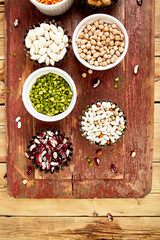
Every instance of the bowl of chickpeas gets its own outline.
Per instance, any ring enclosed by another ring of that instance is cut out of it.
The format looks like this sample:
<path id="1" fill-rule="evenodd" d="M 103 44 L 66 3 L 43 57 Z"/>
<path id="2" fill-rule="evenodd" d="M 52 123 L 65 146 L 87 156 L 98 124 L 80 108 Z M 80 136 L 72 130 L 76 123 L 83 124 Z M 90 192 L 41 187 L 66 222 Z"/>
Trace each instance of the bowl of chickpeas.
<path id="1" fill-rule="evenodd" d="M 107 70 L 114 67 L 122 61 L 126 54 L 128 49 L 129 41 L 128 35 L 126 30 L 122 23 L 116 18 L 106 14 L 94 14 L 87 17 L 80 22 L 77 26 L 73 34 L 72 41 L 72 45 L 74 53 L 76 57 L 82 64 L 88 68 L 99 71 L 103 70 Z"/>

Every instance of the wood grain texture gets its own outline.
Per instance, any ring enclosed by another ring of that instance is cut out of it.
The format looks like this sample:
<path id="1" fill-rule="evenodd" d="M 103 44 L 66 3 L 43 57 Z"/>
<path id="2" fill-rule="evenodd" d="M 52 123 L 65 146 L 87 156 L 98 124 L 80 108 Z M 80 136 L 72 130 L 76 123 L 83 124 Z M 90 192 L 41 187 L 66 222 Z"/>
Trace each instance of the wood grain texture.
<path id="1" fill-rule="evenodd" d="M 0 195 L 0 215 L 5 216 L 9 215 L 14 216 L 48 216 L 52 217 L 55 216 L 74 217 L 79 216 L 83 217 L 93 216 L 93 211 L 97 212 L 99 216 L 105 217 L 107 213 L 111 213 L 114 216 L 124 216 L 122 217 L 129 216 L 154 216 L 152 217 L 160 216 L 160 209 L 159 205 L 160 199 L 160 194 L 150 194 L 144 198 L 138 198 L 126 199 L 128 198 L 120 199 L 110 199 L 112 198 L 104 199 L 44 199 L 19 199 L 9 198 L 7 192 L 5 197 Z"/>
<path id="2" fill-rule="evenodd" d="M 156 38 L 160 38 L 160 23 L 159 25 L 160 21 L 160 13 L 159 15 L 160 11 L 160 7 L 159 0 L 155 0 L 155 36 Z"/>
<path id="3" fill-rule="evenodd" d="M 154 66 L 153 55 L 154 57 L 154 20 L 150 17 L 154 15 L 154 2 L 147 1 L 140 9 L 135 2 L 121 0 L 116 7 L 109 10 L 104 10 L 105 13 L 109 13 L 120 19 L 125 25 L 132 45 L 129 49 L 126 57 L 121 64 L 105 73 L 95 73 L 93 77 L 99 76 L 103 80 L 100 86 L 96 92 L 90 90 L 91 75 L 87 80 L 81 79 L 81 73 L 86 69 L 81 65 L 77 67 L 77 61 L 73 55 L 73 51 L 69 51 L 68 58 L 63 62 L 59 64 L 59 67 L 67 71 L 73 78 L 77 86 L 78 94 L 78 98 L 76 106 L 73 112 L 66 118 L 60 122 L 53 124 L 58 128 L 65 132 L 71 139 L 74 144 L 74 153 L 72 171 L 68 168 L 68 176 L 58 180 L 55 175 L 49 179 L 36 179 L 37 187 L 33 186 L 34 179 L 26 176 L 25 169 L 29 163 L 24 156 L 25 148 L 29 139 L 34 133 L 34 121 L 24 108 L 21 99 L 21 90 L 24 82 L 30 71 L 35 69 L 31 63 L 24 57 L 23 44 L 23 37 L 27 28 L 36 20 L 36 22 L 43 17 L 32 5 L 24 2 L 20 6 L 17 1 L 9 0 L 6 3 L 7 39 L 7 73 L 6 84 L 11 92 L 7 96 L 7 108 L 9 108 L 7 123 L 9 140 L 8 153 L 8 179 L 9 193 L 15 197 L 73 197 L 77 198 L 110 197 L 143 197 L 151 191 L 151 169 L 153 150 L 153 125 L 148 124 L 149 121 L 153 122 L 153 88 Z M 116 145 L 116 149 L 112 146 L 104 151 L 104 159 L 108 159 L 104 166 L 104 170 L 100 168 L 98 170 L 94 168 L 90 170 L 83 159 L 97 150 L 94 146 L 88 146 L 78 130 L 79 122 L 78 117 L 85 108 L 88 103 L 98 100 L 102 100 L 104 96 L 108 96 L 106 100 L 111 99 L 119 104 L 125 112 L 128 122 L 127 131 L 123 140 Z M 90 7 L 86 11 L 82 8 L 81 1 L 75 1 L 73 7 L 65 15 L 57 18 L 63 23 L 65 22 L 71 35 L 79 20 L 94 12 Z M 16 16 L 23 16 L 24 8 L 27 16 L 18 28 L 14 29 L 13 22 Z M 113 162 L 117 164 L 121 180 L 111 180 L 116 177 L 111 173 L 110 166 Z M 22 125 L 22 129 L 17 129 L 14 119 L 18 116 L 23 116 Z M 114 77 L 119 76 L 121 80 L 118 89 L 113 89 Z M 40 128 L 53 125 L 36 121 L 36 130 L 40 130 Z M 137 77 L 133 73 L 133 68 L 138 63 L 142 66 Z M 130 153 L 136 148 L 137 155 L 135 159 L 131 158 Z M 24 178 L 28 179 L 28 185 L 24 186 L 22 182 Z M 64 62 L 72 60 L 72 67 Z M 74 22 L 70 21 L 70 16 L 74 16 Z M 13 57 L 13 52 L 17 52 L 17 58 Z M 23 78 L 21 82 L 17 81 L 19 77 Z M 146 11 L 150 13 L 148 18 Z M 21 48 L 17 48 L 17 42 Z M 14 147 L 11 145 L 14 139 Z M 72 179 L 73 176 L 73 181 L 64 179 Z M 150 69 L 147 68 L 149 62 Z M 58 192 L 58 182 L 60 187 Z"/>
<path id="4" fill-rule="evenodd" d="M 160 233 L 159 224 L 160 218 L 155 216 L 154 220 L 150 217 L 141 217 L 137 218 L 133 217 L 129 218 L 128 217 L 124 218 L 115 217 L 113 222 L 108 221 L 107 217 L 100 218 L 98 217 L 93 217 L 87 218 L 83 217 L 79 218 L 68 218 L 57 217 L 53 218 L 41 217 L 37 218 L 33 217 L 29 218 L 19 217 L 14 218 L 10 217 L 0 217 L 0 235 L 3 236 L 3 240 L 11 239 L 24 240 L 26 239 L 31 240 L 39 239 L 43 237 L 44 240 L 52 239 L 57 240 L 87 240 L 89 239 L 94 240 L 103 239 L 107 240 L 112 239 L 118 240 L 123 239 L 127 240 L 131 239 L 148 240 L 156 240 L 160 239 Z"/>
<path id="5" fill-rule="evenodd" d="M 155 98 L 154 96 L 155 100 L 156 101 L 160 102 L 160 81 L 156 81 L 158 82 L 155 82 Z"/>

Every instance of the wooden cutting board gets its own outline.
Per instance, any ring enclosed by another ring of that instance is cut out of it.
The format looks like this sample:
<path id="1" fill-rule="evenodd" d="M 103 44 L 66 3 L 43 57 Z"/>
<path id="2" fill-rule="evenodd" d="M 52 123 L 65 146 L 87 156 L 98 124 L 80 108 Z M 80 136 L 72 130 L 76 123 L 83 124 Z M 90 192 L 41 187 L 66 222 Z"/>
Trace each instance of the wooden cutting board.
<path id="1" fill-rule="evenodd" d="M 104 13 L 109 14 L 119 19 L 125 26 L 129 36 L 129 47 L 128 52 L 125 58 L 119 65 L 112 69 L 106 71 L 98 72 L 94 71 L 92 75 L 87 74 L 87 78 L 82 78 L 82 73 L 88 71 L 85 67 L 79 63 L 75 57 L 71 47 L 64 61 L 55 66 L 67 71 L 73 79 L 76 85 L 78 97 L 75 108 L 68 117 L 55 123 L 45 123 L 33 118 L 26 110 L 22 101 L 22 88 L 25 81 L 29 74 L 40 67 L 39 65 L 34 65 L 25 54 L 23 42 L 26 31 L 30 26 L 47 19 L 53 19 L 42 14 L 28 1 L 6 0 L 5 5 L 6 33 L 6 64 L 5 68 L 6 78 L 6 89 L 10 91 L 6 98 L 7 131 L 8 135 L 8 157 L 7 161 L 8 171 L 8 187 L 10 196 L 18 198 L 95 198 L 110 197 L 114 198 L 119 197 L 143 197 L 151 191 L 151 181 L 153 150 L 153 122 L 154 107 L 153 103 L 154 89 L 154 1 L 147 0 L 143 2 L 143 6 L 138 6 L 136 0 L 120 0 L 111 7 L 98 9 L 94 9 L 88 6 L 82 1 L 75 0 L 71 9 L 66 13 L 60 16 L 53 18 L 65 25 L 71 37 L 76 26 L 83 18 L 94 13 Z M 117 103 L 124 111 L 127 118 L 127 130 L 123 139 L 112 146 L 104 148 L 100 158 L 101 162 L 100 166 L 89 166 L 86 161 L 86 157 L 94 158 L 97 147 L 88 143 L 81 135 L 79 123 L 82 112 L 89 103 L 104 99 L 111 100 Z M 36 131 L 48 127 L 55 127 L 66 133 L 73 143 L 74 152 L 71 164 L 62 172 L 53 174 L 45 174 L 33 169 L 32 174 L 28 176 L 25 169 L 32 164 L 24 155 L 26 149 L 29 141 Z M 94 78 L 99 78 L 101 82 L 98 88 L 93 89 L 91 83 Z M 22 127 L 18 129 L 15 120 L 17 116 L 21 116 Z M 118 173 L 114 174 L 110 168 L 111 163 L 117 166 Z M 134 66 L 139 64 L 139 71 L 136 76 L 133 72 Z M 114 78 L 119 77 L 118 87 L 114 90 Z M 14 19 L 19 18 L 19 23 L 18 27 L 14 27 Z M 136 157 L 131 157 L 131 151 L 136 151 Z M 23 179 L 27 179 L 27 184 L 23 184 Z M 13 56 L 14 52 L 18 55 Z"/>

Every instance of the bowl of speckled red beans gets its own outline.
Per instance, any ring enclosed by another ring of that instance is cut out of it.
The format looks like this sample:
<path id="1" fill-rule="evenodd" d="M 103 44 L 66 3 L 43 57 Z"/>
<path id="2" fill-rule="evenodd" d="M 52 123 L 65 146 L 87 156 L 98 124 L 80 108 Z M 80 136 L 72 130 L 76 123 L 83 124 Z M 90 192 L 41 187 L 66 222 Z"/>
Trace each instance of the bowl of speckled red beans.
<path id="1" fill-rule="evenodd" d="M 37 9 L 44 14 L 45 14 L 49 16 L 55 16 L 60 15 L 67 11 L 71 6 L 72 5 L 74 0 L 30 0 L 31 3 L 34 4 Z"/>

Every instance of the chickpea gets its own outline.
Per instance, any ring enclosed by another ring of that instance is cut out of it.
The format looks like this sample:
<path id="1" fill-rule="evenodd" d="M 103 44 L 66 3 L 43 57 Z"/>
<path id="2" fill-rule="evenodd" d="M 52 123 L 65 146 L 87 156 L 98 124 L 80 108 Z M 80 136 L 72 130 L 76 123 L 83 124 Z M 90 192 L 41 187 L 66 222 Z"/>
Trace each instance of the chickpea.
<path id="1" fill-rule="evenodd" d="M 108 55 L 109 53 L 109 49 L 107 47 L 106 52 Z"/>
<path id="2" fill-rule="evenodd" d="M 102 41 L 106 40 L 106 36 L 104 34 L 101 39 L 102 39 Z"/>
<path id="3" fill-rule="evenodd" d="M 84 33 L 82 32 L 81 32 L 78 37 L 81 38 L 83 38 L 84 37 Z"/>
<path id="4" fill-rule="evenodd" d="M 89 31 L 90 31 L 92 27 L 90 26 L 92 25 L 87 25 L 88 32 Z"/>
<path id="5" fill-rule="evenodd" d="M 111 60 L 110 62 L 110 59 L 107 59 L 106 63 L 107 61 L 107 64 L 110 64 Z"/>
<path id="6" fill-rule="evenodd" d="M 110 41 L 109 44 L 110 46 L 114 46 L 114 41 Z"/>
<path id="7" fill-rule="evenodd" d="M 102 20 L 100 20 L 98 21 L 99 25 L 103 25 L 104 24 Z"/>
<path id="8" fill-rule="evenodd" d="M 103 25 L 99 25 L 99 29 L 101 30 L 105 27 Z"/>
<path id="9" fill-rule="evenodd" d="M 96 42 L 93 38 L 91 41 L 91 45 L 96 45 Z"/>
<path id="10" fill-rule="evenodd" d="M 96 62 L 95 60 L 94 65 L 97 66 L 99 65 L 97 60 Z"/>
<path id="11" fill-rule="evenodd" d="M 113 57 L 115 60 L 116 61 L 118 57 L 115 55 L 113 55 Z"/>
<path id="12" fill-rule="evenodd" d="M 98 21 L 95 21 L 94 24 L 97 29 L 99 25 Z"/>
<path id="13" fill-rule="evenodd" d="M 116 51 L 118 50 L 118 47 L 116 46 L 115 45 L 113 49 Z"/>
<path id="14" fill-rule="evenodd" d="M 102 44 L 99 40 L 97 43 L 97 46 L 101 46 Z"/>
<path id="15" fill-rule="evenodd" d="M 99 38 L 98 36 L 96 42 L 97 40 L 97 42 L 101 40 L 100 36 Z"/>
<path id="16" fill-rule="evenodd" d="M 111 56 L 112 54 L 113 56 L 115 52 L 112 48 L 110 51 Z"/>
<path id="17" fill-rule="evenodd" d="M 104 27 L 103 31 L 104 29 L 104 32 L 108 32 L 109 28 L 108 30 L 108 26 Z"/>
<path id="18" fill-rule="evenodd" d="M 95 50 L 95 46 L 92 46 L 91 44 L 91 50 Z"/>
<path id="19" fill-rule="evenodd" d="M 110 32 L 114 31 L 113 30 L 110 26 L 109 31 Z"/>
<path id="20" fill-rule="evenodd" d="M 106 59 L 108 58 L 108 55 L 106 54 L 104 54 L 103 58 Z"/>
<path id="21" fill-rule="evenodd" d="M 120 34 L 120 40 L 123 41 L 124 39 L 124 35 L 122 34 Z"/>
<path id="22" fill-rule="evenodd" d="M 96 50 L 91 50 L 91 53 L 94 55 L 96 52 Z"/>
<path id="23" fill-rule="evenodd" d="M 101 32 L 99 32 L 98 36 L 101 37 L 103 36 L 103 33 Z"/>
<path id="24" fill-rule="evenodd" d="M 82 53 L 82 49 L 79 48 L 78 51 L 79 54 Z"/>
<path id="25" fill-rule="evenodd" d="M 80 44 L 81 44 L 81 39 L 77 39 L 76 41 L 77 45 Z"/>
<path id="26" fill-rule="evenodd" d="M 85 54 L 83 53 L 81 53 L 80 56 L 83 60 L 85 58 Z"/>
<path id="27" fill-rule="evenodd" d="M 113 35 L 117 35 L 117 31 L 118 33 L 117 29 L 113 29 L 112 32 Z"/>
<path id="28" fill-rule="evenodd" d="M 97 46 L 96 45 L 95 50 L 99 51 L 97 50 L 100 50 L 99 46 Z"/>
<path id="29" fill-rule="evenodd" d="M 82 77 L 85 78 L 87 77 L 87 74 L 86 73 L 82 73 Z"/>
<path id="30" fill-rule="evenodd" d="M 105 46 L 106 42 L 107 41 L 101 41 L 102 45 Z"/>
<path id="31" fill-rule="evenodd" d="M 88 29 L 86 28 L 84 28 L 83 31 L 84 33 L 88 33 Z"/>
<path id="32" fill-rule="evenodd" d="M 89 62 L 90 65 L 94 65 L 94 61 L 91 59 Z"/>
<path id="33" fill-rule="evenodd" d="M 93 34 L 92 36 L 89 36 L 89 40 L 91 41 L 93 39 L 94 40 Z"/>
<path id="34" fill-rule="evenodd" d="M 98 56 L 99 58 L 100 54 L 101 53 L 97 52 L 93 54 L 93 57 L 97 58 Z"/>
<path id="35" fill-rule="evenodd" d="M 86 39 L 82 39 L 81 42 L 82 46 L 84 44 L 86 44 L 87 40 Z"/>
<path id="36" fill-rule="evenodd" d="M 123 34 L 122 33 L 120 30 L 116 33 L 119 35 Z"/>
<path id="37" fill-rule="evenodd" d="M 96 29 L 94 25 L 93 25 L 91 29 L 91 32 L 94 33 Z"/>
<path id="38" fill-rule="evenodd" d="M 107 67 L 107 62 L 105 60 L 103 63 L 104 68 L 106 65 Z"/>
<path id="39" fill-rule="evenodd" d="M 111 34 L 110 36 L 110 40 L 113 40 L 114 39 L 114 35 Z"/>
<path id="40" fill-rule="evenodd" d="M 119 57 L 121 55 L 119 51 L 116 51 L 116 55 Z"/>
<path id="41" fill-rule="evenodd" d="M 86 57 L 88 61 L 89 60 L 91 59 L 91 55 L 87 55 Z"/>
<path id="42" fill-rule="evenodd" d="M 115 62 L 115 58 L 112 57 L 111 59 L 111 63 L 114 63 Z"/>
<path id="43" fill-rule="evenodd" d="M 115 46 L 119 46 L 121 43 L 119 41 L 115 41 Z"/>
<path id="44" fill-rule="evenodd" d="M 102 58 L 101 57 L 97 57 L 99 58 L 97 59 L 98 63 L 102 63 Z"/>
<path id="45" fill-rule="evenodd" d="M 98 36 L 98 35 L 100 31 L 98 28 L 94 33 L 94 34 Z"/>
<path id="46" fill-rule="evenodd" d="M 111 59 L 112 56 L 110 54 L 106 56 L 108 56 L 108 59 Z"/>
<path id="47" fill-rule="evenodd" d="M 82 50 L 84 51 L 82 52 L 87 53 L 87 49 L 86 48 Z"/>
<path id="48" fill-rule="evenodd" d="M 117 25 L 116 24 L 112 24 L 112 28 L 115 29 L 117 28 Z"/>
<path id="49" fill-rule="evenodd" d="M 108 45 L 110 41 L 110 38 L 107 38 L 106 41 L 107 46 Z"/>
<path id="50" fill-rule="evenodd" d="M 92 36 L 92 32 L 90 30 L 88 33 L 89 36 Z"/>
<path id="51" fill-rule="evenodd" d="M 121 44 L 121 48 L 122 46 L 124 49 L 125 43 L 123 41 Z"/>
<path id="52" fill-rule="evenodd" d="M 109 50 L 113 49 L 113 47 L 109 46 L 108 47 Z"/>
<path id="53" fill-rule="evenodd" d="M 124 50 L 124 48 L 120 47 L 119 46 L 119 51 L 121 54 Z"/>
<path id="54" fill-rule="evenodd" d="M 81 45 L 81 49 L 85 49 L 87 47 L 85 45 Z"/>
<path id="55" fill-rule="evenodd" d="M 85 60 L 87 60 L 87 56 L 85 54 L 84 59 Z"/>
<path id="56" fill-rule="evenodd" d="M 84 39 L 88 39 L 89 37 L 89 35 L 88 34 L 84 34 Z"/>
<path id="57" fill-rule="evenodd" d="M 104 34 L 105 37 L 108 37 L 109 35 L 108 31 L 107 33 L 106 31 Z"/>
<path id="58" fill-rule="evenodd" d="M 104 23 L 104 27 L 108 27 L 108 23 Z"/>
<path id="59" fill-rule="evenodd" d="M 93 35 L 93 39 L 97 41 L 97 38 L 99 38 L 95 35 Z"/>
<path id="60" fill-rule="evenodd" d="M 89 42 L 86 46 L 87 49 L 90 49 L 91 48 L 91 44 Z"/>
<path id="61" fill-rule="evenodd" d="M 87 55 L 91 55 L 91 51 L 87 51 L 86 55 L 87 53 Z"/>
<path id="62" fill-rule="evenodd" d="M 92 69 L 88 69 L 88 73 L 91 74 L 93 73 L 93 70 Z"/>
<path id="63" fill-rule="evenodd" d="M 117 41 L 120 41 L 120 37 L 121 36 L 117 35 L 113 38 Z"/>
<path id="64" fill-rule="evenodd" d="M 100 66 L 104 66 L 103 65 L 102 61 L 101 63 L 99 63 Z"/>

